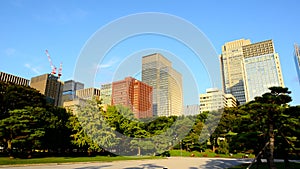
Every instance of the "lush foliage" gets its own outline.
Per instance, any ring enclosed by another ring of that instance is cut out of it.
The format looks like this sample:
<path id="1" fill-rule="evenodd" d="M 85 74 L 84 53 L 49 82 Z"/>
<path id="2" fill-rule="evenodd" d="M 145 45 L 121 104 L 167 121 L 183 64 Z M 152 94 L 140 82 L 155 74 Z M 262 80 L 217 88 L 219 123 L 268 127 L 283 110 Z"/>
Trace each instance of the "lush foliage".
<path id="1" fill-rule="evenodd" d="M 70 153 L 79 152 L 91 155 L 95 154 L 111 152 L 124 155 L 150 155 L 165 154 L 164 151 L 169 151 L 176 154 L 183 152 L 197 156 L 207 156 L 211 154 L 219 156 L 236 156 L 236 154 L 259 154 L 260 150 L 265 150 L 261 154 L 268 158 L 269 164 L 272 165 L 272 158 L 276 157 L 280 158 L 291 157 L 300 146 L 300 106 L 290 107 L 287 103 L 291 100 L 288 89 L 275 87 L 270 88 L 270 92 L 258 97 L 253 101 L 235 108 L 225 108 L 222 117 L 216 112 L 207 112 L 192 116 L 185 116 L 156 117 L 145 119 L 135 119 L 133 114 L 128 108 L 120 106 L 108 106 L 105 112 L 99 100 L 84 101 L 72 111 L 67 111 L 63 108 L 55 107 L 46 104 L 44 96 L 32 88 L 4 83 L 0 83 L 0 146 L 11 156 L 17 156 L 24 153 L 27 158 L 35 151 L 53 153 Z M 209 135 L 207 139 L 200 138 L 201 135 Z"/>

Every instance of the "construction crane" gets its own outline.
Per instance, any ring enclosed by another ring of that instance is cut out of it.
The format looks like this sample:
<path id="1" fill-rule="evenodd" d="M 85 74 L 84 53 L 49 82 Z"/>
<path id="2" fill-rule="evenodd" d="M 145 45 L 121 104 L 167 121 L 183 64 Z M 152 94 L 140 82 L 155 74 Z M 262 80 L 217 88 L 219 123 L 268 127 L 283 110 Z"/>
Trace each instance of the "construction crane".
<path id="1" fill-rule="evenodd" d="M 60 66 L 58 72 L 58 77 L 59 79 L 62 75 L 62 63 L 61 61 Z"/>
<path id="2" fill-rule="evenodd" d="M 49 53 L 47 49 L 45 52 L 48 58 L 49 64 L 50 62 L 51 70 L 52 68 L 51 74 L 54 75 L 56 74 L 56 71 L 57 69 L 55 65 L 54 66 Z M 59 79 L 62 75 L 62 64 L 61 62 L 60 67 L 58 73 L 58 77 Z"/>

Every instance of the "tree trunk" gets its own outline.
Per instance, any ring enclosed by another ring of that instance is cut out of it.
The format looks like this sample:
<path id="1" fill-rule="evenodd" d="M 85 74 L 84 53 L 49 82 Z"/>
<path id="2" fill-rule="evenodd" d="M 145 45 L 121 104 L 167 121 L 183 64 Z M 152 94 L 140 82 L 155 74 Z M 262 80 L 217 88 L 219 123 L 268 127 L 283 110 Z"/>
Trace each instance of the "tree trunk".
<path id="1" fill-rule="evenodd" d="M 14 157 L 12 155 L 12 144 L 11 140 L 7 140 L 7 148 L 8 154 L 10 157 Z"/>
<path id="2" fill-rule="evenodd" d="M 141 155 L 141 149 L 139 145 L 138 147 L 138 154 L 136 155 Z"/>
<path id="3" fill-rule="evenodd" d="M 288 151 L 287 153 L 288 150 L 285 151 L 284 161 L 285 165 L 285 169 L 290 169 L 290 164 L 288 158 Z"/>
<path id="4" fill-rule="evenodd" d="M 272 169 L 276 169 L 276 166 L 274 160 L 274 146 L 275 140 L 274 127 L 273 122 L 270 122 L 269 125 L 269 134 L 268 132 L 269 140 L 269 147 L 268 152 L 269 150 L 268 156 L 268 160 L 269 168 Z"/>
<path id="5" fill-rule="evenodd" d="M 259 169 L 259 167 L 262 163 L 261 159 L 261 155 L 259 155 L 257 159 L 256 165 L 256 169 Z"/>

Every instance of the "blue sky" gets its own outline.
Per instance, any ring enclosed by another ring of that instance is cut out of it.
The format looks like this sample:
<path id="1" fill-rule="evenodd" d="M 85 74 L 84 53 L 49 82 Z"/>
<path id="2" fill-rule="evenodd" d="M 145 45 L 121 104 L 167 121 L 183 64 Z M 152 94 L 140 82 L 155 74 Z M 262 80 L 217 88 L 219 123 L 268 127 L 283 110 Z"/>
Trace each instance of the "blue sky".
<path id="1" fill-rule="evenodd" d="M 6 72 L 24 77 L 29 79 L 39 74 L 49 73 L 51 69 L 44 50 L 48 49 L 54 63 L 58 68 L 61 61 L 63 65 L 63 73 L 62 80 L 72 79 L 74 70 L 78 56 L 86 43 L 95 32 L 109 23 L 121 17 L 137 13 L 148 12 L 161 12 L 177 16 L 186 20 L 194 25 L 206 35 L 219 55 L 221 51 L 221 47 L 225 42 L 242 38 L 250 39 L 253 43 L 269 39 L 274 39 L 275 50 L 279 53 L 285 85 L 292 91 L 293 105 L 300 105 L 300 89 L 293 60 L 293 43 L 300 43 L 299 18 L 298 10 L 300 3 L 296 0 L 283 1 L 273 0 L 257 1 L 259 0 L 243 1 L 234 0 L 222 1 L 217 0 L 203 1 L 196 0 L 186 1 L 157 0 L 147 1 L 136 0 L 118 1 L 114 0 L 106 1 L 89 0 L 65 1 L 53 0 L 49 1 L 27 0 L 2 0 L 0 4 L 0 20 L 1 24 L 0 39 L 0 71 Z M 108 53 L 108 59 L 101 64 L 95 62 L 95 68 L 100 68 L 100 73 L 96 75 L 95 82 L 96 87 L 105 82 L 109 81 L 118 65 L 127 57 L 132 54 L 148 48 L 166 50 L 184 60 L 188 57 L 193 57 L 185 47 L 174 41 L 164 37 L 150 36 L 134 37 L 119 44 Z M 203 68 L 203 72 L 191 72 L 204 78 L 202 79 L 197 77 L 196 82 L 200 93 L 204 92 L 206 87 L 211 87 L 207 73 Z M 198 64 L 194 66 L 191 62 L 187 67 L 204 66 Z M 180 64 L 173 63 L 176 69 L 180 69 Z M 172 45 L 166 45 L 162 42 L 172 43 Z M 101 73 L 109 75 L 105 77 Z M 159 39 L 160 43 L 156 43 Z"/>

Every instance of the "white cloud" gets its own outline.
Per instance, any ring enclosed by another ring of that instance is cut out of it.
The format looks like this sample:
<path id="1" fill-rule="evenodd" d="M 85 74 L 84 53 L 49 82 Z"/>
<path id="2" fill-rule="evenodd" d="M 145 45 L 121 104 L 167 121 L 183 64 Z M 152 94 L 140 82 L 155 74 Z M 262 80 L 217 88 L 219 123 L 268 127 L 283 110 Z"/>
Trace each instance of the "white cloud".
<path id="1" fill-rule="evenodd" d="M 41 74 L 37 67 L 32 67 L 29 63 L 25 63 L 27 64 L 24 64 L 24 66 L 37 74 Z"/>
<path id="2" fill-rule="evenodd" d="M 15 54 L 16 52 L 17 51 L 13 48 L 7 48 L 6 50 L 5 48 L 5 53 L 7 56 L 11 56 Z"/>
<path id="3" fill-rule="evenodd" d="M 103 69 L 112 67 L 113 66 L 118 62 L 120 62 L 118 61 L 120 60 L 115 58 L 110 60 L 106 63 L 102 64 L 98 64 L 97 68 Z"/>

